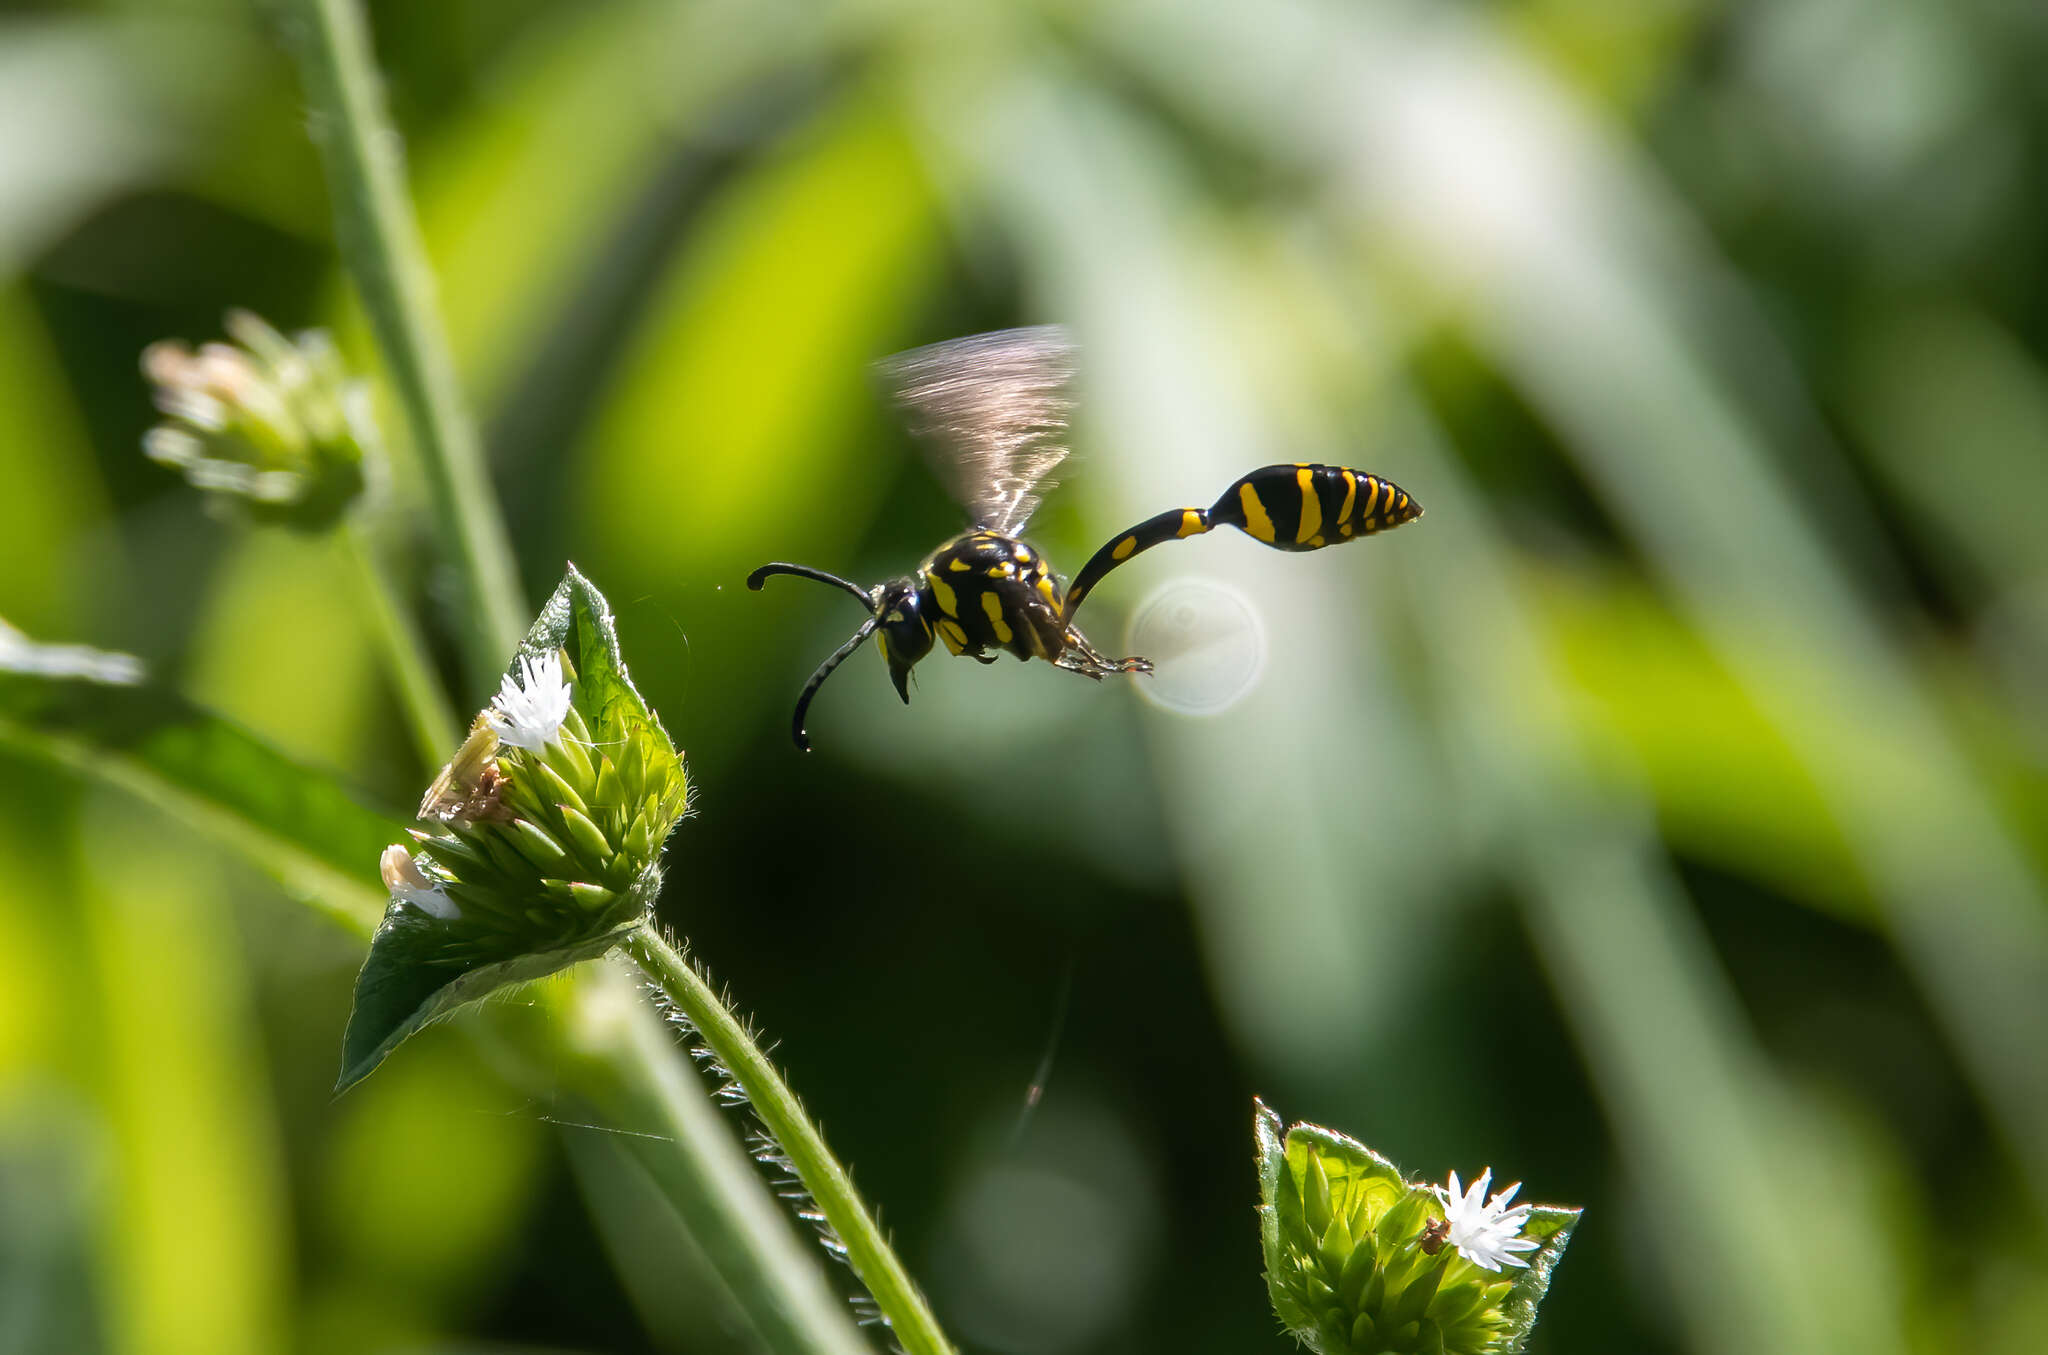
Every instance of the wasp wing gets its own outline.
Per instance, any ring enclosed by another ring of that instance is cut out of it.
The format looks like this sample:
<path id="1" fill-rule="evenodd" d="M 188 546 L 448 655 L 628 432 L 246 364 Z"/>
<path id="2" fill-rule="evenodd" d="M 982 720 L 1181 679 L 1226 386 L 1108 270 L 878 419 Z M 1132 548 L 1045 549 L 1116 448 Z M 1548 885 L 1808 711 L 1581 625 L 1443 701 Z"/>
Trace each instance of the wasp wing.
<path id="1" fill-rule="evenodd" d="M 969 512 L 976 526 L 1007 536 L 1019 532 L 1053 482 L 1045 478 L 1068 454 L 1066 435 L 1073 402 L 1070 394 L 1075 348 L 1065 328 L 1049 325 L 1006 330 L 960 338 L 901 353 L 879 362 L 878 369 L 914 433 L 926 442 L 936 473 Z"/>

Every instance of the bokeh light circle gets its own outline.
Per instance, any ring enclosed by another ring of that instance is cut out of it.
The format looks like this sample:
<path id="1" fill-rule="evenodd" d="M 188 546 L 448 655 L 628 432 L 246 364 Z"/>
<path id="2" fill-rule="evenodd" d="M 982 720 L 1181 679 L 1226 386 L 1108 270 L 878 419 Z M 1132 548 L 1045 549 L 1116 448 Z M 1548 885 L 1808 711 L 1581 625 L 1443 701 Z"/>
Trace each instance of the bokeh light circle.
<path id="1" fill-rule="evenodd" d="M 1204 577 L 1183 577 L 1164 584 L 1138 607 L 1128 628 L 1126 652 L 1152 659 L 1156 671 L 1135 681 L 1136 690 L 1153 705 L 1184 715 L 1211 716 L 1227 710 L 1255 689 L 1264 669 L 1267 646 L 1265 630 L 1255 606 L 1237 589 Z"/>

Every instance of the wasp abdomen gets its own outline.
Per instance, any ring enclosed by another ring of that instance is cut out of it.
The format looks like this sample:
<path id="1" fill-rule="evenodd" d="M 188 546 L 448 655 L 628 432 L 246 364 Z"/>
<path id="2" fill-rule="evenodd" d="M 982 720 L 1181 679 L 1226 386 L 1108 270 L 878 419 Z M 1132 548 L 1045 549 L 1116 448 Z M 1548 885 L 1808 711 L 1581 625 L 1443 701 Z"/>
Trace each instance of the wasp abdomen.
<path id="1" fill-rule="evenodd" d="M 1216 526 L 1230 525 L 1279 550 L 1307 551 L 1387 530 L 1422 516 L 1422 510 L 1405 491 L 1381 477 L 1338 466 L 1298 463 L 1267 466 L 1239 478 L 1208 509 L 1184 508 L 1164 512 L 1119 534 L 1095 553 L 1076 577 L 1063 605 L 1063 616 L 1070 621 L 1089 592 L 1110 571 L 1140 553 L 1164 542 L 1207 532 Z"/>
<path id="2" fill-rule="evenodd" d="M 1311 464 L 1284 464 L 1265 467 L 1243 476 L 1223 493 L 1207 513 L 1212 523 L 1233 525 L 1278 550 L 1309 551 L 1396 527 L 1421 516 L 1422 510 L 1403 489 L 1378 476 L 1341 467 Z"/>

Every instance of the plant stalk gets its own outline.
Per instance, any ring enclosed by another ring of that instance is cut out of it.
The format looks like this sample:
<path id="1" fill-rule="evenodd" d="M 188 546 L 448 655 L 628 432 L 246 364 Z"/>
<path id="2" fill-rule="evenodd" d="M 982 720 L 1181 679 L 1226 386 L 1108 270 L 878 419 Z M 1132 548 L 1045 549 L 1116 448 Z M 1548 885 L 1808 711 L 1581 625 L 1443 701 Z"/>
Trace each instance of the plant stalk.
<path id="1" fill-rule="evenodd" d="M 705 1260 L 747 1318 L 762 1346 L 773 1355 L 872 1355 L 851 1314 L 773 1196 L 710 1098 L 702 1077 L 678 1054 L 672 1035 L 639 998 L 639 972 L 618 958 L 582 967 L 557 1004 L 560 1068 L 572 1089 L 612 1125 L 630 1130 L 618 1141 L 643 1167 L 704 1252 Z"/>
<path id="2" fill-rule="evenodd" d="M 443 547 L 451 553 L 464 593 L 460 616 L 465 667 L 480 692 L 494 684 L 504 656 L 517 644 L 526 624 L 513 555 L 488 482 L 477 433 L 463 408 L 443 327 L 432 303 L 433 281 L 406 192 L 398 135 L 386 115 L 365 21 L 356 0 L 278 0 L 289 44 L 297 56 L 308 102 L 310 131 L 322 154 L 335 215 L 337 243 L 368 317 L 424 474 Z"/>
<path id="3" fill-rule="evenodd" d="M 343 527 L 346 545 L 360 573 L 371 620 L 384 649 L 407 722 L 423 766 L 431 770 L 450 757 L 461 739 L 461 730 L 439 680 L 429 664 L 419 632 L 399 600 L 390 572 L 369 529 L 356 519 Z"/>
<path id="4" fill-rule="evenodd" d="M 846 1250 L 848 1260 L 909 1355 L 955 1355 L 930 1308 L 889 1245 L 841 1165 L 778 1072 L 699 971 L 667 941 L 645 926 L 628 937 L 623 948 L 675 1004 L 749 1097 L 754 1112 L 776 1140 Z"/>

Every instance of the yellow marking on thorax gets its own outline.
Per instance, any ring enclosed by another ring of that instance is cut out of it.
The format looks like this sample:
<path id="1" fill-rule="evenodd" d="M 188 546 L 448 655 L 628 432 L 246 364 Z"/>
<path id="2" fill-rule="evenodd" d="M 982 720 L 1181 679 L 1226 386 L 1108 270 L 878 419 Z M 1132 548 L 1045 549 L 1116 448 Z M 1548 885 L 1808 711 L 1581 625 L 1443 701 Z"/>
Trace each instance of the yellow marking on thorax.
<path id="1" fill-rule="evenodd" d="M 1112 552 L 1113 559 L 1120 561 L 1127 559 L 1132 555 L 1136 548 L 1137 542 L 1135 536 L 1127 536 L 1115 546 Z"/>
<path id="2" fill-rule="evenodd" d="M 941 578 L 935 574 L 929 574 L 927 580 L 942 611 L 949 616 L 957 616 L 958 612 L 956 591 Z"/>
<path id="3" fill-rule="evenodd" d="M 1031 548 L 1020 542 L 1014 545 L 1011 552 L 1014 559 L 1020 563 L 1029 561 L 1032 553 Z"/>
<path id="4" fill-rule="evenodd" d="M 1186 508 L 1183 512 L 1182 521 L 1176 535 L 1181 540 L 1189 536 L 1204 533 L 1211 529 L 1200 510 Z"/>
<path id="5" fill-rule="evenodd" d="M 952 655 L 957 656 L 965 652 L 967 645 L 967 635 L 958 622 L 950 619 L 942 619 L 938 624 L 938 633 Z"/>
<path id="6" fill-rule="evenodd" d="M 1036 590 L 1049 607 L 1053 608 L 1057 612 L 1060 606 L 1058 593 L 1052 578 L 1042 573 L 1036 579 Z"/>
<path id="7" fill-rule="evenodd" d="M 965 572 L 969 570 L 970 566 L 967 561 L 958 557 L 954 557 L 949 563 L 948 567 L 951 572 Z"/>
<path id="8" fill-rule="evenodd" d="M 1256 539 L 1271 544 L 1276 538 L 1273 524 L 1251 483 L 1240 484 L 1240 500 L 1246 519 L 1245 530 Z"/>
<path id="9" fill-rule="evenodd" d="M 1307 543 L 1318 536 L 1322 521 L 1322 510 L 1320 498 L 1315 491 L 1313 469 L 1302 465 L 1297 471 L 1297 479 L 1302 499 L 1300 520 L 1295 537 L 1297 543 Z"/>
<path id="10" fill-rule="evenodd" d="M 1349 523 L 1356 498 L 1358 479 L 1353 471 L 1346 469 L 1343 473 L 1346 484 L 1346 493 L 1338 517 L 1340 523 L 1345 524 Z"/>
<path id="11" fill-rule="evenodd" d="M 1001 579 L 1014 576 L 1014 566 L 1006 562 L 1000 565 L 991 567 L 986 571 L 987 577 L 994 579 Z"/>
<path id="12" fill-rule="evenodd" d="M 1001 601 L 994 593 L 984 593 L 981 597 L 983 610 L 990 622 L 998 641 L 1007 644 L 1013 639 L 1013 632 L 1004 617 Z"/>

